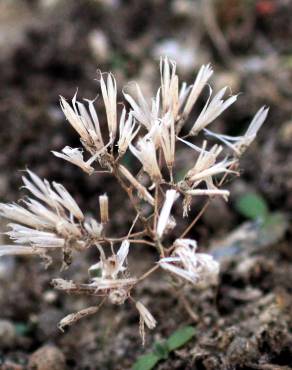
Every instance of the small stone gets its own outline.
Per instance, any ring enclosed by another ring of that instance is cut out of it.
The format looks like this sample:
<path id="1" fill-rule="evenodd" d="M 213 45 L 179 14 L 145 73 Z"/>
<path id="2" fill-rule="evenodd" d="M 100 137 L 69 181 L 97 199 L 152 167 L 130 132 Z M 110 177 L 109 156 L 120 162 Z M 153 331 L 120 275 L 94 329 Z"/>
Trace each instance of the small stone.
<path id="1" fill-rule="evenodd" d="M 54 303 L 55 301 L 56 303 L 57 298 L 57 294 L 56 292 L 52 290 L 49 290 L 45 292 L 43 298 L 44 296 L 44 301 L 50 304 Z"/>
<path id="2" fill-rule="evenodd" d="M 45 345 L 33 353 L 30 357 L 28 366 L 28 370 L 66 370 L 66 365 L 65 358 L 62 352 L 56 347 L 52 345 Z"/>
<path id="3" fill-rule="evenodd" d="M 0 348 L 10 348 L 14 346 L 16 339 L 16 331 L 14 325 L 8 320 L 3 320 L 0 320 Z"/>
<path id="4" fill-rule="evenodd" d="M 110 53 L 109 43 L 107 38 L 103 31 L 96 29 L 92 31 L 91 31 L 88 37 L 88 43 L 93 55 L 99 62 L 103 63 L 107 61 L 109 59 Z"/>
<path id="5" fill-rule="evenodd" d="M 157 60 L 161 56 L 167 56 L 171 59 L 175 60 L 181 72 L 186 74 L 192 72 L 194 68 L 198 63 L 197 49 L 193 45 L 189 45 L 185 44 L 179 40 L 173 39 L 167 39 L 160 42 L 154 46 L 153 51 L 153 55 Z"/>
<path id="6" fill-rule="evenodd" d="M 292 121 L 286 121 L 282 126 L 279 133 L 280 140 L 282 144 L 286 145 L 290 145 L 292 140 Z"/>
<path id="7" fill-rule="evenodd" d="M 245 365 L 247 363 L 255 361 L 256 358 L 258 358 L 258 349 L 256 344 L 254 341 L 244 338 L 240 337 L 236 337 L 231 343 L 227 351 L 227 360 L 230 365 L 236 365 L 234 364 L 241 366 Z"/>

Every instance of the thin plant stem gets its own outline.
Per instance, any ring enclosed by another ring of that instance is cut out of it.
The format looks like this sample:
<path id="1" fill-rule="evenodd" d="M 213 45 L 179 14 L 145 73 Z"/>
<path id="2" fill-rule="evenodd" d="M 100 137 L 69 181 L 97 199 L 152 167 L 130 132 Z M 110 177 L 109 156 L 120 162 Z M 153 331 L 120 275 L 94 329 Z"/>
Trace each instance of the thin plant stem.
<path id="1" fill-rule="evenodd" d="M 130 244 L 131 243 L 140 244 L 146 244 L 151 246 L 155 246 L 155 243 L 142 239 L 129 239 Z"/>
<path id="2" fill-rule="evenodd" d="M 135 285 L 139 282 L 143 280 L 156 271 L 160 266 L 158 265 L 156 265 L 154 266 L 143 274 L 143 275 L 138 278 L 134 285 Z"/>
<path id="3" fill-rule="evenodd" d="M 155 234 L 155 232 L 157 227 L 158 213 L 158 194 L 159 196 L 158 192 L 159 188 L 157 182 L 155 185 L 155 196 L 154 213 L 153 226 L 153 230 Z"/>
<path id="4" fill-rule="evenodd" d="M 126 235 L 121 237 L 111 238 L 106 238 L 106 236 L 103 240 L 97 241 L 100 243 L 108 243 L 112 242 L 114 243 L 123 241 L 123 240 L 137 237 L 142 236 L 146 234 L 146 230 L 143 230 L 138 232 Z"/>
<path id="5" fill-rule="evenodd" d="M 190 303 L 187 299 L 183 293 L 176 289 L 173 289 L 175 293 L 178 297 L 179 303 L 181 303 L 185 310 L 188 314 L 194 323 L 198 322 L 198 316 L 193 310 Z"/>
<path id="6" fill-rule="evenodd" d="M 127 236 L 128 236 L 129 239 L 129 236 L 131 233 L 136 223 L 139 218 L 139 214 L 138 212 L 133 222 L 132 223 L 131 227 L 130 228 Z"/>

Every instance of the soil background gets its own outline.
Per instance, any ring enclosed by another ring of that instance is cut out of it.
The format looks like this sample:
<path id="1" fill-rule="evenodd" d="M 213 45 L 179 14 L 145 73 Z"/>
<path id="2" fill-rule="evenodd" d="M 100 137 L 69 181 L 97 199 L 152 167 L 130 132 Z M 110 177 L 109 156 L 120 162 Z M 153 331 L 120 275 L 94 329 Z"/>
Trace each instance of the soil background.
<path id="1" fill-rule="evenodd" d="M 227 134 L 237 135 L 242 132 L 261 105 L 271 106 L 269 116 L 257 139 L 241 162 L 241 177 L 228 184 L 232 195 L 229 203 L 214 201 L 189 236 L 198 240 L 202 250 L 211 251 L 222 261 L 218 288 L 204 290 L 186 289 L 192 315 L 175 292 L 170 292 L 168 282 L 158 273 L 141 285 L 137 291 L 158 321 L 157 329 L 147 334 L 146 345 L 142 347 L 139 335 L 137 314 L 132 306 L 107 307 L 98 314 L 81 321 L 63 333 L 57 329 L 57 323 L 64 315 L 88 306 L 95 301 L 87 298 L 67 296 L 52 290 L 51 279 L 58 276 L 86 280 L 88 265 L 98 257 L 92 252 L 82 259 L 77 258 L 67 272 L 60 273 L 60 265 L 50 266 L 47 270 L 35 259 L 5 257 L 0 262 L 0 367 L 5 370 L 44 369 L 77 369 L 81 370 L 106 369 L 129 370 L 137 358 L 151 349 L 155 341 L 163 340 L 175 330 L 189 323 L 196 328 L 196 335 L 188 344 L 157 365 L 157 369 L 184 369 L 207 370 L 234 369 L 261 369 L 265 370 L 292 369 L 292 257 L 291 244 L 292 170 L 292 0 L 286 0 L 176 0 L 170 1 L 74 0 L 0 0 L 0 201 L 18 201 L 23 169 L 30 168 L 40 176 L 63 183 L 74 196 L 81 207 L 94 215 L 98 214 L 98 195 L 106 191 L 110 198 L 111 226 L 119 236 L 128 231 L 130 206 L 116 189 L 117 184 L 108 177 L 94 176 L 89 177 L 69 164 L 55 158 L 50 152 L 67 146 L 79 147 L 78 137 L 65 121 L 59 106 L 59 95 L 72 98 L 78 86 L 79 96 L 93 99 L 98 93 L 96 78 L 98 70 L 115 73 L 120 90 L 129 81 L 136 80 L 150 97 L 157 87 L 159 55 L 167 55 L 176 60 L 183 80 L 191 82 L 201 64 L 211 62 L 216 73 L 211 85 L 217 89 L 228 84 L 233 92 L 241 92 L 237 103 L 215 122 L 216 127 Z M 281 212 L 282 222 L 263 236 L 257 223 L 246 219 L 236 210 L 235 203 L 239 196 L 251 191 L 262 195 L 271 212 Z M 155 256 L 137 246 L 130 257 L 129 263 L 137 274 L 147 269 Z M 187 166 L 190 160 L 182 151 L 179 160 Z M 199 203 L 191 210 L 194 214 L 201 207 Z M 102 121 L 102 110 L 98 99 L 97 103 Z M 1 230 L 5 229 L 5 222 L 1 220 Z M 2 243 L 7 243 L 6 237 L 1 235 Z M 203 100 L 196 109 L 202 108 Z"/>

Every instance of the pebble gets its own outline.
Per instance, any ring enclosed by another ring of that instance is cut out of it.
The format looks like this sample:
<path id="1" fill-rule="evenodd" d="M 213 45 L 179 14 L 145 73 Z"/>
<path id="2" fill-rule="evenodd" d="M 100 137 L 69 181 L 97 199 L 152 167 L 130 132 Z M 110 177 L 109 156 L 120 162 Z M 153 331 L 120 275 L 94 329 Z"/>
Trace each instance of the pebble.
<path id="1" fill-rule="evenodd" d="M 280 130 L 279 135 L 281 143 L 288 146 L 289 145 L 291 145 L 292 137 L 292 121 L 286 121 L 282 126 Z"/>
<path id="2" fill-rule="evenodd" d="M 96 30 L 91 31 L 88 37 L 88 43 L 93 55 L 96 59 L 97 60 L 102 63 L 107 62 L 110 56 L 110 49 L 108 40 L 105 34 L 102 30 L 94 29 Z"/>
<path id="3" fill-rule="evenodd" d="M 54 301 L 55 303 L 58 297 L 57 293 L 53 290 L 49 290 L 45 292 L 43 296 L 45 302 L 49 303 L 50 304 L 54 303 Z"/>
<path id="4" fill-rule="evenodd" d="M 16 339 L 16 332 L 15 327 L 11 321 L 2 319 L 1 321 L 0 319 L 0 348 L 10 348 L 14 346 Z"/>
<path id="5" fill-rule="evenodd" d="M 63 354 L 58 348 L 52 345 L 46 345 L 33 352 L 29 359 L 28 370 L 65 370 L 66 368 L 65 356 Z"/>
<path id="6" fill-rule="evenodd" d="M 229 347 L 226 354 L 228 363 L 231 365 L 235 363 L 240 363 L 238 364 L 244 365 L 250 362 L 250 363 L 254 362 L 257 357 L 258 359 L 258 349 L 256 344 L 254 341 L 244 338 L 240 337 L 236 337 L 232 342 Z"/>
<path id="7" fill-rule="evenodd" d="M 180 41 L 175 39 L 167 39 L 160 42 L 154 46 L 153 51 L 153 57 L 157 59 L 161 56 L 167 56 L 171 59 L 175 60 L 180 69 L 181 72 L 186 74 L 194 71 L 194 67 L 198 64 L 197 61 L 197 51 L 194 45 L 188 45 L 184 44 Z"/>

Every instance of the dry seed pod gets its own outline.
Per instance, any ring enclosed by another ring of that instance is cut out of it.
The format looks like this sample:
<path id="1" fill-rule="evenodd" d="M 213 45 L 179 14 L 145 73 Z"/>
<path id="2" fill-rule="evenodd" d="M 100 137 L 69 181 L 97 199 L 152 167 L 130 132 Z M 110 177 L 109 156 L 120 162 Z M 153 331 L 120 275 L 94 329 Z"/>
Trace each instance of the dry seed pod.
<path id="1" fill-rule="evenodd" d="M 100 219 L 102 224 L 104 224 L 108 222 L 109 220 L 108 200 L 108 197 L 105 193 L 104 195 L 99 196 L 100 214 Z"/>

